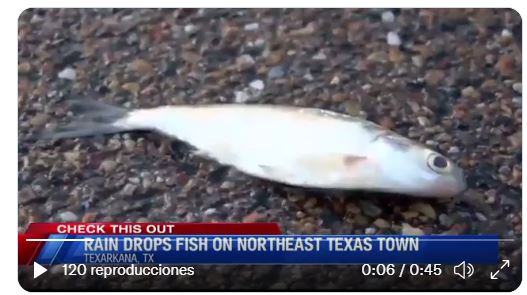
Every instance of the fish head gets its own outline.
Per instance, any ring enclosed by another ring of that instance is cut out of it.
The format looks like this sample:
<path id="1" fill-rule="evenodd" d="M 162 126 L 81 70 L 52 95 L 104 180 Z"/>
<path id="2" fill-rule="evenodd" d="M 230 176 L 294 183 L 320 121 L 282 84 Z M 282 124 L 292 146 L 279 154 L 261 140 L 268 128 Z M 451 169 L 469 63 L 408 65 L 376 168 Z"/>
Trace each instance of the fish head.
<path id="1" fill-rule="evenodd" d="M 392 191 L 412 195 L 426 197 L 453 197 L 459 195 L 468 188 L 465 179 L 463 171 L 458 165 L 443 155 L 426 147 L 416 144 L 404 150 L 399 150 L 388 153 L 383 162 L 389 163 L 382 168 L 385 177 L 387 178 Z"/>

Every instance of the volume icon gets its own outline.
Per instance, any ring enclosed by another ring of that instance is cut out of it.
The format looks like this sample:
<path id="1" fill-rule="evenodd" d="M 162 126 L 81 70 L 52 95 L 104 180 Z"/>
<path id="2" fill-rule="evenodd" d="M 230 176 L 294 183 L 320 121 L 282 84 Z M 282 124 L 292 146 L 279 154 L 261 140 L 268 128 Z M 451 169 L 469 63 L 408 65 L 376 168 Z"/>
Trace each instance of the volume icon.
<path id="1" fill-rule="evenodd" d="M 464 279 L 471 277 L 474 273 L 474 269 L 473 265 L 464 261 L 459 264 L 455 266 L 454 267 L 454 273 Z"/>

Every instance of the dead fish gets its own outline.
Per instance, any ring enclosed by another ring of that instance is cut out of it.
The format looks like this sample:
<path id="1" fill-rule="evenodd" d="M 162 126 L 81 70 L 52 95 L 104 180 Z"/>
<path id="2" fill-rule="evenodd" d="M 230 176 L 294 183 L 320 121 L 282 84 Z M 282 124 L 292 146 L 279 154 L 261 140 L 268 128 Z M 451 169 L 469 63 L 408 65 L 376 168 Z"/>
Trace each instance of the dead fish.
<path id="1" fill-rule="evenodd" d="M 232 166 L 249 175 L 291 185 L 312 188 L 361 190 L 387 192 L 423 197 L 452 197 L 466 190 L 466 183 L 461 169 L 453 162 L 437 152 L 366 120 L 326 110 L 286 106 L 226 104 L 186 106 L 163 106 L 145 109 L 126 109 L 91 100 L 72 100 L 71 105 L 72 111 L 79 113 L 71 123 L 52 131 L 46 130 L 41 138 L 50 139 L 71 138 L 140 130 L 155 131 L 188 143 L 196 148 L 199 154 L 214 159 L 223 164 Z"/>

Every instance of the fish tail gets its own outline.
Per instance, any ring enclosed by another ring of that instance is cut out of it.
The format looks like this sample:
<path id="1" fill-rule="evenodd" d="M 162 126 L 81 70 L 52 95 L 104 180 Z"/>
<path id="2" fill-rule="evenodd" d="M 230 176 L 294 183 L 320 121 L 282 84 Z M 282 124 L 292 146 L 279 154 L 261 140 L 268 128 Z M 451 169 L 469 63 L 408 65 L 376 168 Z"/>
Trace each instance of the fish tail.
<path id="1" fill-rule="evenodd" d="M 37 138 L 45 140 L 55 140 L 59 139 L 83 137 L 117 133 L 139 129 L 137 126 L 122 124 L 123 119 L 129 116 L 130 110 L 89 99 L 73 99 L 68 102 L 70 110 L 74 113 L 75 119 L 68 124 L 60 126 L 52 130 L 44 130 Z"/>

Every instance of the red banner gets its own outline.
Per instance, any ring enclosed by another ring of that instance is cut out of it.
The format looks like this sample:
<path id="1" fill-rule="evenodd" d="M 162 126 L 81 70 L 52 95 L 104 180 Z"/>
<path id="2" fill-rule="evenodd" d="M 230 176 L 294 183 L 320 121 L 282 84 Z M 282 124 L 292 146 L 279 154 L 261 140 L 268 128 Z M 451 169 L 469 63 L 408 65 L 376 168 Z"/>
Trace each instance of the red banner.
<path id="1" fill-rule="evenodd" d="M 112 223 L 92 223 L 73 222 L 69 223 L 31 223 L 25 233 L 53 234 L 51 233 L 74 234 L 163 234 L 210 235 L 221 235 L 270 234 L 282 234 L 278 224 L 274 223 L 160 223 L 122 223 L 118 222 Z"/>
<path id="2" fill-rule="evenodd" d="M 45 242 L 43 241 L 27 241 L 27 239 L 45 239 L 51 234 L 106 234 L 110 235 L 119 234 L 125 234 L 130 235 L 143 234 L 154 235 L 158 234 L 171 235 L 249 235 L 253 234 L 274 235 L 280 235 L 281 231 L 277 223 L 163 223 L 159 222 L 147 223 L 129 223 L 123 222 L 101 223 L 92 223 L 72 222 L 70 223 L 31 223 L 25 233 L 19 233 L 18 239 L 19 245 L 19 264 L 31 264 L 36 258 Z"/>

